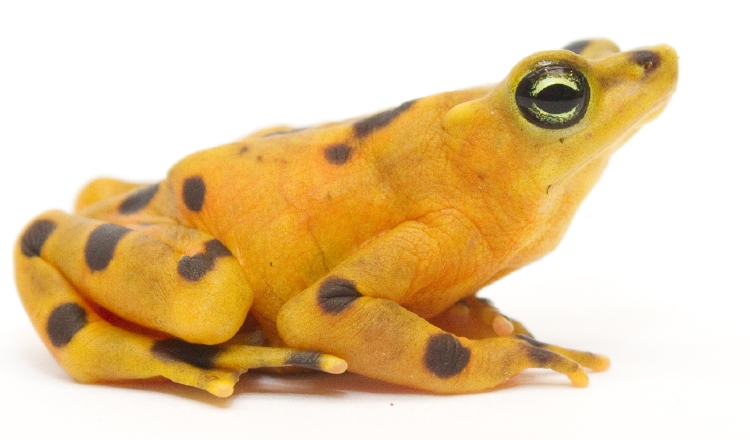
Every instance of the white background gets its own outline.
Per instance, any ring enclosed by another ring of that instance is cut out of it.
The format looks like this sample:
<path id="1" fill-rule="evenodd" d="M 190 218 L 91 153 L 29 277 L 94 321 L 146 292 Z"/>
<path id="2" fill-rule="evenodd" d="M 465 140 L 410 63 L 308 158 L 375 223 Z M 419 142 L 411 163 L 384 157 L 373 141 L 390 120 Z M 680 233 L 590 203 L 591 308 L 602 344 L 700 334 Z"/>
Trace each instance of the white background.
<path id="1" fill-rule="evenodd" d="M 660 2 L 474 2 L 273 2 L 273 6 L 180 2 L 69 2 L 0 2 L 0 137 L 3 197 L 0 236 L 0 438 L 217 438 L 482 438 L 581 438 L 585 439 L 736 438 L 748 432 L 744 418 L 750 413 L 748 294 L 748 126 L 750 95 L 746 13 L 727 1 L 704 2 L 704 6 L 660 6 Z M 98 175 L 148 181 L 161 179 L 172 163 L 192 151 L 231 141 L 253 130 L 277 123 L 304 125 L 377 111 L 426 94 L 499 81 L 516 62 L 528 54 L 592 36 L 609 36 L 624 49 L 665 42 L 679 50 L 681 74 L 678 92 L 663 115 L 633 138 L 612 160 L 611 166 L 584 205 L 560 248 L 547 258 L 503 280 L 485 292 L 504 312 L 521 320 L 542 340 L 608 354 L 614 362 L 609 372 L 592 375 L 588 389 L 574 389 L 560 375 L 538 370 L 525 373 L 504 389 L 474 395 L 435 396 L 348 375 L 280 378 L 248 375 L 226 401 L 175 385 L 86 386 L 74 383 L 51 359 L 28 323 L 15 292 L 10 251 L 25 223 L 45 209 L 70 207 L 80 186 Z"/>

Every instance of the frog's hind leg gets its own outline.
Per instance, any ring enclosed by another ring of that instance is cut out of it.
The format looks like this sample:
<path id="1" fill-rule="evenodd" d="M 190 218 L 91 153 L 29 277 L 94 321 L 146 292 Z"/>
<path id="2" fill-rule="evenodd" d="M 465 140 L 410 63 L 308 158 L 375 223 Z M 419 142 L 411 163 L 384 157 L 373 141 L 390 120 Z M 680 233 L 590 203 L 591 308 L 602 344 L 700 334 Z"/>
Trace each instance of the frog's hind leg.
<path id="1" fill-rule="evenodd" d="M 23 304 L 35 328 L 48 349 L 63 368 L 76 380 L 87 383 L 149 378 L 162 376 L 177 382 L 204 389 L 218 396 L 230 395 L 238 374 L 227 371 L 206 371 L 187 364 L 161 361 L 152 354 L 153 338 L 117 327 L 104 320 L 62 275 L 59 271 L 40 256 L 40 248 L 54 227 L 51 221 L 38 220 L 29 227 L 15 250 L 16 270 L 16 280 Z"/>
<path id="2" fill-rule="evenodd" d="M 160 321 L 168 321 L 170 309 L 148 304 L 148 298 L 138 291 L 127 292 L 127 285 L 140 285 L 139 275 L 149 280 L 166 270 L 158 269 L 150 273 L 131 273 L 122 280 L 105 277 L 100 285 L 86 283 L 93 277 L 105 275 L 100 263 L 104 260 L 113 265 L 120 259 L 134 257 L 126 245 L 121 246 L 122 238 L 129 235 L 132 242 L 153 243 L 154 238 L 139 231 L 58 212 L 51 212 L 43 215 L 29 225 L 14 248 L 17 283 L 21 298 L 35 328 L 49 350 L 64 369 L 77 380 L 88 383 L 164 377 L 175 382 L 203 389 L 217 396 L 224 397 L 230 395 L 240 374 L 250 368 L 288 366 L 299 366 L 337 373 L 346 369 L 346 363 L 337 358 L 319 353 L 280 348 L 246 346 L 234 339 L 225 342 L 236 330 L 227 336 L 213 335 L 207 329 L 208 337 L 224 339 L 218 344 L 192 343 L 170 336 L 164 331 L 152 330 L 117 316 L 83 291 L 108 292 L 110 300 L 124 294 L 126 300 L 143 309 L 158 309 L 162 316 L 152 315 L 156 327 Z M 108 231 L 111 248 L 94 251 L 88 244 L 97 231 Z M 135 246 L 132 250 L 164 257 L 166 249 Z M 212 317 L 187 314 L 194 327 L 199 327 Z M 233 304 L 244 314 L 250 303 L 240 304 L 235 296 Z M 158 289 L 158 283 L 141 287 Z M 76 275 L 75 266 L 86 269 Z M 161 297 L 167 293 L 162 291 L 154 293 Z M 120 243 L 112 239 L 119 235 Z M 195 303 L 191 307 L 201 307 Z"/>

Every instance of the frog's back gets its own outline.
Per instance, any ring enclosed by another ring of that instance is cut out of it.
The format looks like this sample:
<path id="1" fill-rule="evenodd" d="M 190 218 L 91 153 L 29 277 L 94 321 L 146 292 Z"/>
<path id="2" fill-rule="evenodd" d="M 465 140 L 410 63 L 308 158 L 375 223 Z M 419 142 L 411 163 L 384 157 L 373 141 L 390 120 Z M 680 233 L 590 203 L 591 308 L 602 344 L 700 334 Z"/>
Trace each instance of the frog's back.
<path id="1" fill-rule="evenodd" d="M 170 172 L 168 180 L 174 194 L 179 222 L 202 230 L 217 238 L 231 250 L 249 272 L 261 272 L 250 276 L 271 279 L 276 294 L 287 297 L 313 283 L 367 241 L 407 219 L 419 218 L 435 208 L 434 203 L 423 198 L 424 187 L 445 178 L 446 166 L 441 166 L 442 132 L 439 126 L 443 113 L 458 103 L 481 97 L 488 89 L 479 88 L 466 91 L 446 93 L 406 102 L 394 108 L 361 118 L 309 128 L 266 130 L 236 142 L 193 154 L 176 164 Z M 414 137 L 414 133 L 431 133 L 429 138 Z"/>

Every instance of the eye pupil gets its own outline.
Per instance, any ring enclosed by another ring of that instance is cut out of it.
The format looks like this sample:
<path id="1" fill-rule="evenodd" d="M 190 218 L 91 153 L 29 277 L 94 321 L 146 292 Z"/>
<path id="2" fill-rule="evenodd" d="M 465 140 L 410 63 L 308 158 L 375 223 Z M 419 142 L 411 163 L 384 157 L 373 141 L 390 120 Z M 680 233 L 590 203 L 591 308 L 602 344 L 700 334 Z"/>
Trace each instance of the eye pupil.
<path id="1" fill-rule="evenodd" d="M 556 114 L 568 112 L 577 105 L 583 102 L 583 98 L 582 93 L 566 85 L 560 84 L 554 84 L 545 88 L 535 96 L 535 102 L 539 108 L 549 113 Z"/>
<path id="2" fill-rule="evenodd" d="M 531 72 L 520 81 L 516 90 L 516 101 L 523 116 L 531 123 L 543 128 L 559 129 L 569 127 L 580 121 L 585 113 L 589 98 L 589 88 L 585 77 L 578 71 L 566 66 L 552 65 L 546 65 Z"/>

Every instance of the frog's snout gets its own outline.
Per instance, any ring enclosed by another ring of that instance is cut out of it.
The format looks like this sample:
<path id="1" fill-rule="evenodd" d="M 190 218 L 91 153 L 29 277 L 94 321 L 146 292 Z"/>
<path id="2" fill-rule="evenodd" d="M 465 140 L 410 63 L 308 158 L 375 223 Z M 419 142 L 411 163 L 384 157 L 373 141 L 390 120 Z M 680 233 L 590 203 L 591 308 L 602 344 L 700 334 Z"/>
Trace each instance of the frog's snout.
<path id="1" fill-rule="evenodd" d="M 676 84 L 678 67 L 678 57 L 675 49 L 668 45 L 663 44 L 651 47 L 636 49 L 632 51 L 628 52 L 628 58 L 631 63 L 637 65 L 641 68 L 644 79 L 648 78 L 658 73 L 664 82 L 672 85 L 672 89 Z"/>
<path id="2" fill-rule="evenodd" d="M 623 101 L 631 101 L 636 98 L 640 104 L 630 103 L 642 110 L 654 104 L 667 101 L 676 88 L 678 76 L 678 58 L 676 50 L 668 45 L 663 44 L 655 46 L 644 47 L 625 52 L 621 52 L 600 60 L 596 60 L 594 64 L 602 87 L 609 95 Z"/>
<path id="3" fill-rule="evenodd" d="M 632 52 L 631 51 L 630 56 L 631 60 L 642 67 L 645 74 L 648 74 L 656 69 L 660 66 L 661 62 L 661 57 L 656 52 L 649 50 L 636 50 Z"/>

